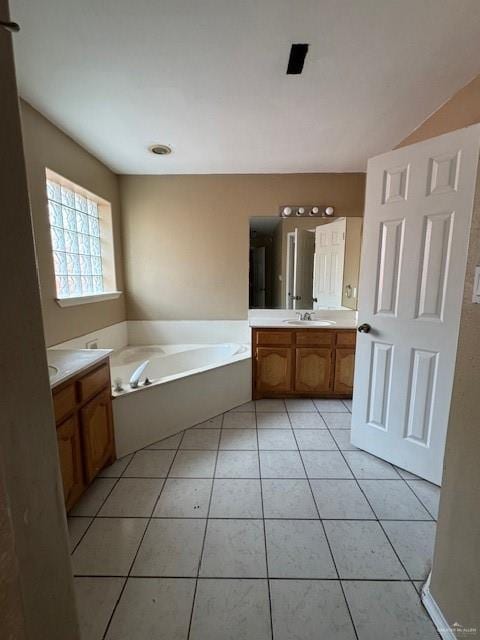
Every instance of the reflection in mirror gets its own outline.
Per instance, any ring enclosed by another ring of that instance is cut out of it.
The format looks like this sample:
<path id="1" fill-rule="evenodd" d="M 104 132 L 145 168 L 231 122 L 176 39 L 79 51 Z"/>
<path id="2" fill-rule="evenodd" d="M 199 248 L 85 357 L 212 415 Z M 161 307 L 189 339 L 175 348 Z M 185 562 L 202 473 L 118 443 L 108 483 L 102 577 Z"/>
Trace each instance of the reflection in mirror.
<path id="1" fill-rule="evenodd" d="M 249 308 L 254 309 L 270 308 L 275 309 L 356 309 L 361 245 L 362 218 L 298 218 L 288 219 L 272 217 L 255 217 L 250 219 L 250 253 Z"/>

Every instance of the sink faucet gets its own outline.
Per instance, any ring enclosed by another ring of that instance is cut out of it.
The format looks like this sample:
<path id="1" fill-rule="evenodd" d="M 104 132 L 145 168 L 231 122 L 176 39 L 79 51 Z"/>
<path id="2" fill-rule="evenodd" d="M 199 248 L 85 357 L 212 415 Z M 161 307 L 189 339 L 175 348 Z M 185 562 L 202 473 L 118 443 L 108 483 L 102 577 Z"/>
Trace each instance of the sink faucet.
<path id="1" fill-rule="evenodd" d="M 305 312 L 302 314 L 301 312 L 297 312 L 297 317 L 299 320 L 310 321 L 313 319 L 312 317 L 314 313 L 313 311 L 311 312 Z"/>

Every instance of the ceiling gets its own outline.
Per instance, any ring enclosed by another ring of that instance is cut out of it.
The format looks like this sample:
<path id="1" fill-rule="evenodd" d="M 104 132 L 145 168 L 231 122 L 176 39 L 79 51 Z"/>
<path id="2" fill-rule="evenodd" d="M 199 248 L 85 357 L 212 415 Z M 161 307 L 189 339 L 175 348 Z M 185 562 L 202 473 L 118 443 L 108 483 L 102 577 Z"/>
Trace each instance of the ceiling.
<path id="1" fill-rule="evenodd" d="M 459 89 L 480 72 L 480 1 L 472 0 L 235 0 L 10 0 L 12 19 L 20 22 L 21 30 L 14 38 L 20 94 L 37 109 L 118 173 L 262 173 L 366 170 L 366 158 L 392 148 Z M 310 43 L 302 76 L 285 75 L 291 43 Z M 165 143 L 174 147 L 171 156 L 153 156 L 146 148 L 153 143 Z"/>

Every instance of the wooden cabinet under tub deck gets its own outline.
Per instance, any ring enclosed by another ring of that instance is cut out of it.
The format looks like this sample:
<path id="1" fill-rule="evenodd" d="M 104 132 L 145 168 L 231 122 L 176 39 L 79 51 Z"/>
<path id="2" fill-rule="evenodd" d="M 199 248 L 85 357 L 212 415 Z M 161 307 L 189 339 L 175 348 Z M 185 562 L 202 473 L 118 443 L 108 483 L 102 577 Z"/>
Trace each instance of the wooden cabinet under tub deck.
<path id="1" fill-rule="evenodd" d="M 65 504 L 67 511 L 71 509 L 101 469 L 115 460 L 115 451 L 109 366 L 108 360 L 104 360 L 62 383 L 52 391 L 60 466 L 63 484 Z"/>
<path id="2" fill-rule="evenodd" d="M 351 329 L 330 329 L 252 328 L 253 361 L 253 399 L 273 397 L 304 397 L 347 398 L 352 396 L 356 335 L 356 331 Z"/>

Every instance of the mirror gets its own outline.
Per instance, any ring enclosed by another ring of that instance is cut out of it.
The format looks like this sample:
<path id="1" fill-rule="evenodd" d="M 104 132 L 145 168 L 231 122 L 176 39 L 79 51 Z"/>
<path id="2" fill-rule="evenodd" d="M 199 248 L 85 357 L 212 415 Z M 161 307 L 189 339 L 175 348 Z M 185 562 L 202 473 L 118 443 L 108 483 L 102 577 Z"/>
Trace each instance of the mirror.
<path id="1" fill-rule="evenodd" d="M 347 309 L 357 309 L 357 299 L 362 229 L 362 218 L 353 217 L 319 218 L 298 218 L 254 217 L 250 219 L 250 246 L 249 309 Z"/>

